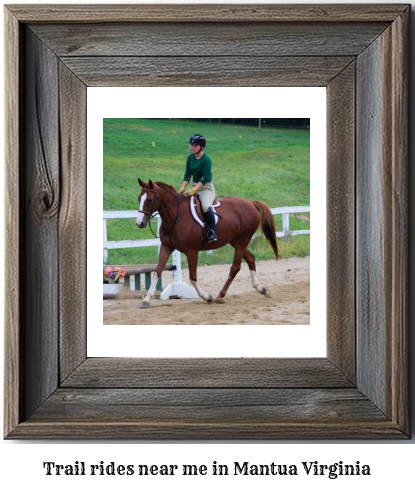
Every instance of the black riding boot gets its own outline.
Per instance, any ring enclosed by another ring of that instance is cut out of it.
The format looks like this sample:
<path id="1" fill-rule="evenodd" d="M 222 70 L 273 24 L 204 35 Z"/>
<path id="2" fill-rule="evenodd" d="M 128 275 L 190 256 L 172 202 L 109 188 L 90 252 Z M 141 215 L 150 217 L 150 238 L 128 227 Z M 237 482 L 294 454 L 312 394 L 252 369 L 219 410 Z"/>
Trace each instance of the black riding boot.
<path id="1" fill-rule="evenodd" d="M 209 229 L 207 235 L 207 241 L 210 242 L 217 241 L 218 239 L 215 232 L 215 216 L 212 207 L 209 207 L 207 212 L 205 213 L 204 214 L 205 220 L 207 224 Z"/>

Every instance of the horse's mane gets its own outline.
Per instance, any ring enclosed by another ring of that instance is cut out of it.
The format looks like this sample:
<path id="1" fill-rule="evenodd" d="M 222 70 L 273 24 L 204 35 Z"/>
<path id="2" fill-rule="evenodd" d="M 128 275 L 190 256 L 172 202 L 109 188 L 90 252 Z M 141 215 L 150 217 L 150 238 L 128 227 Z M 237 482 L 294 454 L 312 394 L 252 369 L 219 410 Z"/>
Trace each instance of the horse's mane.
<path id="1" fill-rule="evenodd" d="M 177 191 L 173 186 L 163 182 L 157 181 L 156 181 L 152 183 L 162 189 L 168 193 L 172 195 L 177 196 Z"/>

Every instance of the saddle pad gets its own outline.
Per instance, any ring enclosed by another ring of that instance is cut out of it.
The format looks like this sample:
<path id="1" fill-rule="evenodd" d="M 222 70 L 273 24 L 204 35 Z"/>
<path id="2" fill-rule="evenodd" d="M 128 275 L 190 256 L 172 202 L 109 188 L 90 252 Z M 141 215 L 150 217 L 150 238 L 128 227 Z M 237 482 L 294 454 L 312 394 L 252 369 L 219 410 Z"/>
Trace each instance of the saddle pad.
<path id="1" fill-rule="evenodd" d="M 197 207 L 195 199 L 195 195 L 191 197 L 190 206 L 192 214 L 192 215 L 196 222 L 200 224 L 204 228 L 205 224 L 200 218 L 197 212 Z M 216 208 L 220 206 L 220 202 L 215 203 L 217 204 L 212 205 L 213 208 Z M 215 213 L 215 223 L 216 225 L 218 221 L 218 217 Z"/>

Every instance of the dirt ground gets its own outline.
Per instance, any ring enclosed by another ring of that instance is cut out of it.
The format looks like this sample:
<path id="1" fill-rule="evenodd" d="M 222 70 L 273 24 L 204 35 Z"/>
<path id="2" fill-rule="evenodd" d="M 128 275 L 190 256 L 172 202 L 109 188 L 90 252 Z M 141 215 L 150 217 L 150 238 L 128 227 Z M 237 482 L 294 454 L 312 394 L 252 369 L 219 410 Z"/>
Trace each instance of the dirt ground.
<path id="1" fill-rule="evenodd" d="M 283 259 L 279 261 L 257 261 L 257 277 L 261 285 L 267 288 L 267 296 L 260 295 L 252 286 L 248 267 L 244 262 L 240 271 L 231 285 L 225 298 L 225 304 L 208 303 L 201 299 L 174 299 L 168 300 L 152 299 L 149 309 L 140 309 L 141 299 L 129 299 L 103 300 L 104 324 L 145 325 L 173 325 L 184 324 L 207 325 L 246 324 L 281 324 L 308 325 L 310 321 L 310 257 Z M 201 287 L 215 298 L 223 286 L 229 274 L 230 265 L 205 266 L 198 267 L 198 281 Z M 172 282 L 172 272 L 166 271 L 162 274 L 163 288 Z M 189 284 L 187 269 L 182 269 L 182 280 Z"/>

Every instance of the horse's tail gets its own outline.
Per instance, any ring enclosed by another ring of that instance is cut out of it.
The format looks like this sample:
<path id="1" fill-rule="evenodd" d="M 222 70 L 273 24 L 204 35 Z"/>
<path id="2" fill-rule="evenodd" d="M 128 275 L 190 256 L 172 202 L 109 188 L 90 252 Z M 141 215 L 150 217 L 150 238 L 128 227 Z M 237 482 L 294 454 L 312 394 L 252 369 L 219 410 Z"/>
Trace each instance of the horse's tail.
<path id="1" fill-rule="evenodd" d="M 268 206 L 262 202 L 256 201 L 252 201 L 252 202 L 260 214 L 261 220 L 261 229 L 263 234 L 270 244 L 273 249 L 275 256 L 276 260 L 280 259 L 279 258 L 276 235 L 276 228 L 274 219 L 272 214 Z"/>

